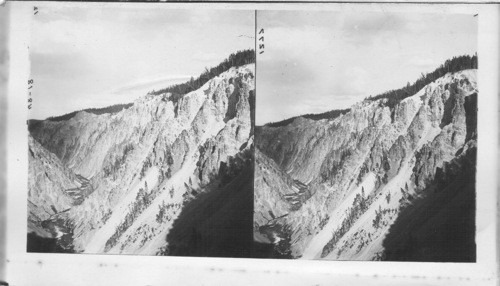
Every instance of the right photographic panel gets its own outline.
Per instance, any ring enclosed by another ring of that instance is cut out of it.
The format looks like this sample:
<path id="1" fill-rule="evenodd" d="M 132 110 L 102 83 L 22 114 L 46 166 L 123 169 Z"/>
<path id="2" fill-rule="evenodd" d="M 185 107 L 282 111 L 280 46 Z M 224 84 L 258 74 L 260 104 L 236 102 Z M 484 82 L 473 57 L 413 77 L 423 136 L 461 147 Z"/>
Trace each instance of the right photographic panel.
<path id="1" fill-rule="evenodd" d="M 258 257 L 300 259 L 414 261 L 445 262 L 476 262 L 475 228 L 476 202 L 477 101 L 478 97 L 477 14 L 356 12 L 342 11 L 257 11 L 257 87 L 259 95 L 256 102 L 254 205 L 254 239 Z"/>

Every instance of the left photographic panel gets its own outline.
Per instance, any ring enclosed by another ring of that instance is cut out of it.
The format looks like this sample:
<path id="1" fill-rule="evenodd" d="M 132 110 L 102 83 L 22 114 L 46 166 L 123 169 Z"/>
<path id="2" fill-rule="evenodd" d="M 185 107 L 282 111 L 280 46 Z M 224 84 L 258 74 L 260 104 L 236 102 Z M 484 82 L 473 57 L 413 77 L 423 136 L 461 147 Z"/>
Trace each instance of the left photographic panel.
<path id="1" fill-rule="evenodd" d="M 117 7 L 89 5 L 84 8 L 47 6 L 39 5 L 33 18 L 31 42 L 29 46 L 31 73 L 27 93 L 29 105 L 28 127 L 29 145 L 27 244 L 27 252 L 242 257 L 250 257 L 253 240 L 253 144 L 255 96 L 255 12 L 251 10 L 174 10 L 152 5 L 148 8 Z"/>

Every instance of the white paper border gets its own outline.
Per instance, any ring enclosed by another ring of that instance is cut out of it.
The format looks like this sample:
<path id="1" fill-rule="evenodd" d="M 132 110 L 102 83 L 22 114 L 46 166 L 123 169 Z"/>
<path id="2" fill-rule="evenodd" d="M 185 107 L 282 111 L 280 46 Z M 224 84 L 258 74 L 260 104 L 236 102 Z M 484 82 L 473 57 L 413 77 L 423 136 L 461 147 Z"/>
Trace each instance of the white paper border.
<path id="1" fill-rule="evenodd" d="M 404 283 L 438 285 L 494 285 L 497 274 L 496 214 L 497 186 L 498 116 L 499 78 L 498 65 L 499 9 L 497 5 L 387 4 L 237 4 L 222 3 L 198 4 L 162 3 L 100 3 L 10 2 L 11 13 L 10 42 L 10 68 L 7 122 L 7 185 L 8 189 L 7 258 L 7 281 L 12 285 L 217 285 L 236 285 L 275 284 L 300 285 L 316 283 L 341 284 L 361 283 L 370 285 L 387 284 L 400 285 Z M 43 254 L 26 253 L 27 175 L 27 81 L 29 76 L 28 45 L 30 41 L 31 18 L 33 6 L 43 7 L 52 5 L 93 7 L 122 5 L 133 6 L 139 10 L 157 5 L 161 8 L 231 9 L 320 10 L 388 11 L 395 12 L 460 13 L 478 13 L 479 28 L 478 51 L 479 62 L 478 85 L 479 91 L 477 200 L 476 225 L 477 263 L 432 263 L 386 262 L 319 261 L 254 259 L 198 258 L 109 255 Z"/>

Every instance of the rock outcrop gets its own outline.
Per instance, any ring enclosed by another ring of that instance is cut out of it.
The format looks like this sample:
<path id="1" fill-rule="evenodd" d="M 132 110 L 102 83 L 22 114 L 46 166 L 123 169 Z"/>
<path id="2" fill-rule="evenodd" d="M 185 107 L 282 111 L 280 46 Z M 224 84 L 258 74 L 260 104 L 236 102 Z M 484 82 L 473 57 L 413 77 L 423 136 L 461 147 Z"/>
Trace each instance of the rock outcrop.
<path id="1" fill-rule="evenodd" d="M 66 220 L 72 227 L 72 246 L 76 252 L 99 253 L 161 254 L 167 246 L 166 238 L 173 222 L 182 211 L 184 206 L 199 194 L 209 192 L 218 186 L 221 172 L 231 159 L 253 147 L 253 130 L 251 122 L 254 93 L 254 64 L 233 68 L 210 80 L 199 89 L 179 97 L 169 93 L 158 95 L 147 95 L 135 101 L 132 106 L 118 112 L 98 115 L 82 111 L 68 120 L 38 122 L 36 128 L 31 128 L 34 144 L 42 146 L 56 163 L 47 163 L 53 169 L 60 165 L 59 177 L 48 179 L 53 184 L 63 185 L 60 189 L 82 187 L 71 183 L 73 178 L 82 178 L 86 188 L 81 201 L 72 205 L 69 197 L 64 203 L 68 207 Z M 59 201 L 64 199 L 59 190 L 45 185 L 40 164 L 30 164 L 30 210 L 47 209 L 46 202 L 35 199 L 57 191 Z"/>
<path id="2" fill-rule="evenodd" d="M 74 204 L 76 199 L 70 195 L 70 190 L 76 190 L 82 186 L 76 175 L 70 170 L 66 168 L 56 156 L 46 150 L 35 140 L 29 135 L 28 140 L 29 170 L 28 174 L 29 178 L 28 199 L 28 231 L 31 231 L 43 237 L 51 237 L 51 231 L 43 227 L 42 223 L 71 208 Z"/>
<path id="3" fill-rule="evenodd" d="M 297 258 L 362 260 L 381 259 L 385 257 L 383 244 L 384 238 L 402 210 L 427 196 L 429 189 L 444 188 L 445 184 L 434 188 L 436 178 L 443 175 L 443 168 L 466 168 L 459 163 L 450 165 L 450 161 L 467 162 L 469 160 L 459 160 L 465 153 L 475 152 L 477 136 L 477 95 L 476 70 L 464 70 L 456 73 L 449 73 L 426 86 L 415 95 L 405 98 L 393 107 L 386 104 L 387 99 L 367 100 L 354 105 L 349 112 L 332 119 L 315 120 L 299 117 L 287 125 L 275 127 L 265 125 L 256 129 L 257 164 L 254 232 L 260 237 L 259 229 L 266 229 L 266 219 L 271 211 L 283 216 L 278 223 L 290 228 L 289 237 L 292 255 Z M 292 192 L 289 182 L 290 178 L 304 184 L 310 194 L 295 208 L 287 207 L 284 194 Z M 280 168 L 272 174 L 269 170 L 269 159 Z M 273 178 L 275 189 L 268 186 L 269 177 Z M 475 172 L 475 160 L 471 168 L 467 167 L 470 172 Z M 460 172 L 444 172 L 454 177 Z"/>

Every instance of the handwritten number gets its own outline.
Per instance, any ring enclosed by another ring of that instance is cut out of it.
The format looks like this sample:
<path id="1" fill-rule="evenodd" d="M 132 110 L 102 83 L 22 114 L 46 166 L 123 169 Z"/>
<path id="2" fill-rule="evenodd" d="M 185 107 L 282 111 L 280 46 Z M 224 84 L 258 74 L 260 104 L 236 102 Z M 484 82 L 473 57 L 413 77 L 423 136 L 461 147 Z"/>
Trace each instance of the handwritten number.
<path id="1" fill-rule="evenodd" d="M 29 105 L 28 103 L 28 109 L 31 109 L 32 108 L 32 104 L 33 100 L 31 96 L 32 96 L 32 92 L 31 91 L 27 94 L 29 95 L 28 101 Z M 28 87 L 29 85 L 28 90 L 29 90 L 33 88 L 34 81 L 33 79 L 29 79 L 28 82 Z"/>
<path id="2" fill-rule="evenodd" d="M 258 39 L 259 45 L 259 54 L 263 54 L 264 52 L 264 36 L 263 34 L 265 33 L 263 28 L 261 28 L 259 32 L 259 35 L 263 35 Z"/>

